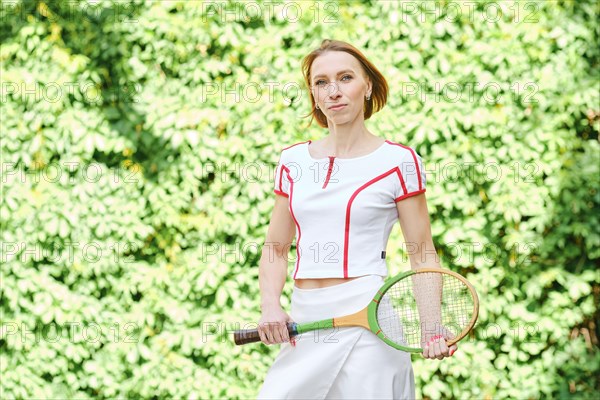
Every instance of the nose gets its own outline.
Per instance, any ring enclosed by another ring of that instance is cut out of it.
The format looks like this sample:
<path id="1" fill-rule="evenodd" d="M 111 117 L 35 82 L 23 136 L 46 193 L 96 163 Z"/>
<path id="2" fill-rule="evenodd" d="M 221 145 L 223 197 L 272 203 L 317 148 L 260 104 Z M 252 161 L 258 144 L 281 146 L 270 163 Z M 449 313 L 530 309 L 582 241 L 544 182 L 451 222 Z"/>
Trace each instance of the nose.
<path id="1" fill-rule="evenodd" d="M 334 81 L 327 84 L 326 85 L 326 91 L 329 96 L 330 96 L 338 92 L 339 91 L 339 87 L 337 81 Z"/>

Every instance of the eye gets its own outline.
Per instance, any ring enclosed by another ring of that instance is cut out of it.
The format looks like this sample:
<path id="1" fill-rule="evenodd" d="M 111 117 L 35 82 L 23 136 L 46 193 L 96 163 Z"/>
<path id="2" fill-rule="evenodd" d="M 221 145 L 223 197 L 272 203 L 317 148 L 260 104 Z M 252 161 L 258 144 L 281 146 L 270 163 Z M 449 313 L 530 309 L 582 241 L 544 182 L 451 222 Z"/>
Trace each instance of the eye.
<path id="1" fill-rule="evenodd" d="M 324 80 L 319 80 L 315 82 L 316 85 L 320 85 L 320 82 L 324 82 Z"/>
<path id="2" fill-rule="evenodd" d="M 342 79 L 347 77 L 351 79 L 352 79 L 352 76 L 348 75 L 344 75 L 342 78 Z"/>

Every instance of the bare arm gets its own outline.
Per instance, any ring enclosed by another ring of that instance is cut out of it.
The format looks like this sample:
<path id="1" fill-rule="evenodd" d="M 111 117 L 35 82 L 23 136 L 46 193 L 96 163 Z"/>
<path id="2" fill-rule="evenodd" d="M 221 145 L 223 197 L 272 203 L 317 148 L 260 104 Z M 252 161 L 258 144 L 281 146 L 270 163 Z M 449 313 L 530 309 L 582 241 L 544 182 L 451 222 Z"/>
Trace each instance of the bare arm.
<path id="1" fill-rule="evenodd" d="M 259 284 L 261 296 L 261 308 L 262 316 L 259 322 L 259 334 L 263 342 L 267 344 L 279 343 L 290 339 L 285 325 L 291 318 L 282 310 L 280 300 L 281 294 L 286 281 L 288 265 L 288 255 L 295 232 L 295 226 L 288 208 L 288 198 L 277 194 L 265 242 L 259 264 Z"/>
<path id="2" fill-rule="evenodd" d="M 401 227 L 407 246 L 411 267 L 414 270 L 425 267 L 430 268 L 441 268 L 437 252 L 434 246 L 431 231 L 430 221 L 425 194 L 423 193 L 397 202 L 398 215 Z M 418 311 L 421 318 L 425 342 L 443 331 L 441 324 L 441 308 L 442 280 L 441 276 L 432 278 L 426 276 L 420 277 L 413 276 L 413 282 Z M 424 350 L 424 356 L 430 358 L 436 358 L 440 359 L 448 355 L 448 348 L 442 340 L 430 349 Z"/>
<path id="3" fill-rule="evenodd" d="M 426 201 L 425 193 L 407 198 L 396 203 L 400 224 L 406 242 L 412 269 L 417 269 L 422 267 L 441 268 L 437 254 L 433 243 L 431 231 L 429 214 Z"/>

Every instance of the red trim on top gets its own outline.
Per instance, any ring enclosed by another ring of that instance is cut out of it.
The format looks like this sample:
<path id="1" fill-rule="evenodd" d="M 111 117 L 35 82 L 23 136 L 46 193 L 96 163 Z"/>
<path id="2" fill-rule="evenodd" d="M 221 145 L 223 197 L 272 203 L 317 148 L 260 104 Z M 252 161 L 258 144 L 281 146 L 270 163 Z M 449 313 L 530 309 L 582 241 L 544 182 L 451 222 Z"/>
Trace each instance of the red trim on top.
<path id="1" fill-rule="evenodd" d="M 348 251 L 349 247 L 348 244 L 349 240 L 350 218 L 351 206 L 358 193 L 367 187 L 376 182 L 386 177 L 391 174 L 396 173 L 400 175 L 400 171 L 398 167 L 394 167 L 394 168 L 372 179 L 357 189 L 351 196 L 348 202 L 346 210 L 345 232 L 344 243 L 344 253 L 343 266 L 344 278 L 348 278 Z"/>
<path id="2" fill-rule="evenodd" d="M 416 191 L 409 193 L 407 193 L 394 199 L 394 202 L 398 202 L 406 198 L 414 196 L 425 192 L 426 190 L 427 189 L 424 189 Z"/>
<path id="3" fill-rule="evenodd" d="M 300 142 L 296 143 L 282 149 L 282 151 L 286 150 L 297 145 L 303 144 L 305 143 L 309 143 L 312 141 L 310 140 L 302 142 Z"/>
<path id="4" fill-rule="evenodd" d="M 279 183 L 274 190 L 274 193 L 287 197 L 289 197 L 290 196 L 281 189 L 283 189 L 282 185 L 283 173 L 284 168 L 282 168 L 280 168 L 279 173 L 279 177 L 275 176 L 275 180 L 277 183 L 277 179 L 279 179 Z M 300 144 L 308 143 L 312 142 L 309 139 L 308 141 L 300 142 L 296 143 L 284 148 L 281 150 L 282 152 L 290 148 Z M 290 170 L 286 168 L 287 172 L 288 171 Z M 278 161 L 281 161 L 281 157 L 280 155 L 280 160 Z M 288 175 L 288 180 L 289 178 L 289 173 Z M 277 174 L 277 170 L 275 173 Z M 282 164 L 284 166 L 282 167 L 286 166 Z"/>
<path id="5" fill-rule="evenodd" d="M 394 202 L 398 202 L 408 197 L 410 197 L 419 194 L 424 193 L 427 189 L 423 188 L 409 193 L 406 187 L 405 182 L 402 175 L 400 171 L 399 170 L 398 174 L 401 186 L 404 194 L 394 199 Z M 421 187 L 420 180 L 420 175 L 418 167 L 418 163 L 417 166 L 417 171 L 419 174 L 419 184 Z"/>
<path id="6" fill-rule="evenodd" d="M 282 164 L 278 171 L 276 169 L 275 174 L 275 184 L 274 193 L 287 197 L 288 197 L 288 194 L 283 191 L 282 182 L 283 176 L 283 172 L 287 167 L 286 168 L 284 164 Z M 277 172 L 278 172 L 279 172 L 279 176 L 277 176 Z M 281 161 L 281 156 L 279 161 L 280 163 Z"/>
<path id="7" fill-rule="evenodd" d="M 326 179 L 322 188 L 326 188 L 327 184 L 328 184 L 333 167 L 335 156 L 329 156 L 330 161 L 327 174 Z"/>
<path id="8" fill-rule="evenodd" d="M 420 171 L 419 166 L 415 152 L 412 148 L 401 144 L 392 142 L 388 140 L 385 141 L 390 144 L 399 146 L 407 150 L 409 150 L 413 158 L 416 168 L 416 172 L 418 180 L 418 191 L 412 193 L 412 195 L 421 193 L 425 191 L 422 186 L 421 174 Z M 404 196 L 407 197 L 407 191 L 400 173 L 402 188 L 403 186 Z M 396 201 L 400 200 L 402 198 L 398 197 Z"/>
<path id="9" fill-rule="evenodd" d="M 296 243 L 296 251 L 297 259 L 296 263 L 295 270 L 293 277 L 295 280 L 299 268 L 300 258 L 300 254 L 299 250 L 300 246 L 301 232 L 300 226 L 294 214 L 293 209 L 293 191 L 294 183 L 290 176 L 289 169 L 284 166 L 281 168 L 285 169 L 287 177 L 288 177 L 290 184 L 289 207 L 292 218 L 297 228 L 298 232 L 298 237 Z"/>
<path id="10" fill-rule="evenodd" d="M 408 191 L 406 187 L 405 182 L 401 173 L 399 175 L 400 186 L 401 185 L 403 193 L 406 194 Z"/>

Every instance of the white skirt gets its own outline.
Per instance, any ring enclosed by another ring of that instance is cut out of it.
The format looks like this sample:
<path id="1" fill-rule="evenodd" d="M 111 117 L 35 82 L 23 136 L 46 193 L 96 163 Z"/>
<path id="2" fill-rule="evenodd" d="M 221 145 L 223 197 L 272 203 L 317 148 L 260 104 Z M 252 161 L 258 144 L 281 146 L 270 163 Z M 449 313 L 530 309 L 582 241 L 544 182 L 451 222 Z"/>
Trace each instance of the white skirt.
<path id="1" fill-rule="evenodd" d="M 303 333 L 296 337 L 296 347 L 288 343 L 280 343 L 280 351 L 268 372 L 262 387 L 258 395 L 259 399 L 415 399 L 414 378 L 410 354 L 393 348 L 385 343 L 369 330 L 361 327 L 339 327 Z M 291 301 L 291 318 L 298 323 L 302 323 L 343 316 L 356 312 L 367 306 L 383 283 L 383 277 L 376 275 L 367 275 L 342 284 L 316 289 L 301 289 L 294 286 Z"/>

